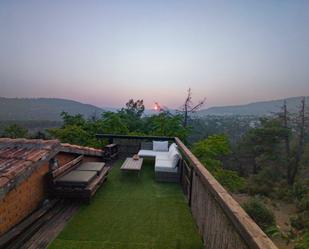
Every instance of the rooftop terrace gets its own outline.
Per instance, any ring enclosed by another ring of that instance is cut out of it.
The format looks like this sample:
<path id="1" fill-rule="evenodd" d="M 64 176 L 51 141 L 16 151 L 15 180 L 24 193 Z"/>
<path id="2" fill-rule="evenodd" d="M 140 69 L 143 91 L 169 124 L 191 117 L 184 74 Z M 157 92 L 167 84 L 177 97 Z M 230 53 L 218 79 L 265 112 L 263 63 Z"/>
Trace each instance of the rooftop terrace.
<path id="1" fill-rule="evenodd" d="M 197 248 L 218 249 L 277 249 L 274 244 L 223 187 L 216 180 L 184 144 L 180 139 L 171 137 L 131 136 L 104 134 L 98 138 L 108 139 L 110 143 L 116 143 L 119 150 L 120 159 L 115 162 L 107 160 L 105 168 L 110 171 L 107 180 L 88 205 L 68 200 L 62 201 L 54 199 L 32 214 L 0 238 L 0 247 L 9 243 L 15 246 L 10 248 L 47 248 L 60 249 L 134 248 L 146 248 L 155 249 L 174 248 L 193 249 Z M 126 156 L 131 156 L 143 148 L 142 142 L 151 142 L 155 140 L 166 140 L 177 145 L 178 155 L 182 156 L 177 165 L 179 172 L 179 177 L 175 183 L 164 183 L 160 182 L 154 169 L 154 161 L 144 159 L 141 172 L 126 172 L 119 170 Z M 102 155 L 105 159 L 107 150 L 98 150 L 57 143 L 57 151 L 62 151 L 57 156 L 60 167 L 54 171 L 65 169 L 79 158 L 89 159 L 86 155 L 93 155 L 92 160 L 102 161 Z M 38 178 L 36 174 L 32 174 L 24 183 L 20 184 L 20 188 L 11 190 L 3 200 L 1 208 L 12 214 L 11 206 L 19 212 L 21 206 L 18 200 L 30 200 L 27 196 L 22 199 L 16 198 L 10 198 L 16 194 L 30 193 L 32 197 L 38 197 L 36 189 L 25 188 L 23 184 L 29 187 L 30 179 L 40 179 L 39 190 L 43 193 L 44 178 Z M 48 168 L 51 162 L 49 156 L 38 162 L 44 163 L 42 176 L 50 175 Z M 0 224 L 4 225 L 5 217 L 0 215 Z M 15 178 L 10 180 L 9 185 L 13 184 Z M 9 200 L 14 200 L 14 205 L 10 204 Z M 13 147 L 19 151 L 19 147 Z"/>
<path id="2" fill-rule="evenodd" d="M 62 248 L 81 248 L 85 249 L 96 248 L 112 248 L 116 249 L 125 248 L 144 249 L 159 248 L 198 249 L 203 248 L 203 244 L 195 223 L 191 215 L 190 211 L 179 184 L 171 183 L 159 183 L 154 180 L 154 175 L 153 162 L 147 160 L 143 163 L 143 167 L 140 175 L 132 173 L 125 173 L 120 171 L 122 160 L 118 160 L 110 172 L 108 179 L 103 188 L 99 190 L 91 204 L 82 206 L 79 211 L 73 218 L 49 248 L 55 249 Z"/>

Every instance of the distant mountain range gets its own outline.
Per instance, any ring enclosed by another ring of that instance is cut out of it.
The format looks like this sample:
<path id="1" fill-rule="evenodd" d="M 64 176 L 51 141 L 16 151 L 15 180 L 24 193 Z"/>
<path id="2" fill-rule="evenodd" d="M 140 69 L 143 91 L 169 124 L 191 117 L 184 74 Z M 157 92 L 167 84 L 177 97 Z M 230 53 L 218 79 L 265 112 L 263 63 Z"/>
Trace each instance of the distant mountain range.
<path id="1" fill-rule="evenodd" d="M 76 114 L 80 113 L 86 117 L 90 117 L 92 115 L 100 115 L 104 110 L 101 108 L 89 104 L 85 104 L 75 101 L 65 99 L 49 98 L 0 98 L 0 120 L 14 120 L 18 121 L 25 120 L 47 120 L 56 121 L 61 120 L 60 114 L 63 111 L 67 112 L 71 114 Z"/>
<path id="2" fill-rule="evenodd" d="M 104 107 L 100 108 L 96 106 L 88 104 L 84 104 L 79 102 L 65 99 L 49 98 L 6 98 L 0 97 L 0 121 L 14 120 L 18 121 L 27 120 L 40 120 L 61 121 L 60 113 L 63 111 L 73 114 L 81 114 L 88 118 L 94 115 L 99 116 L 105 111 L 116 111 L 117 108 Z M 283 99 L 277 100 L 258 102 L 245 105 L 213 107 L 197 112 L 196 115 L 200 116 L 215 115 L 252 115 L 261 116 L 279 112 L 283 103 Z M 301 97 L 286 98 L 289 111 L 292 112 L 296 112 L 300 103 Z M 146 110 L 145 113 L 149 115 L 155 113 L 151 110 Z M 309 97 L 306 97 L 306 103 L 309 103 Z"/>
<path id="3" fill-rule="evenodd" d="M 285 99 L 287 101 L 287 107 L 289 112 L 294 113 L 298 111 L 300 105 L 301 97 L 291 97 L 291 98 L 275 100 L 257 102 L 244 105 L 226 106 L 216 107 L 212 107 L 207 109 L 201 110 L 197 114 L 198 116 L 217 115 L 251 115 L 260 116 L 269 115 L 280 112 Z M 307 107 L 309 104 L 309 96 L 305 96 L 305 100 Z"/>

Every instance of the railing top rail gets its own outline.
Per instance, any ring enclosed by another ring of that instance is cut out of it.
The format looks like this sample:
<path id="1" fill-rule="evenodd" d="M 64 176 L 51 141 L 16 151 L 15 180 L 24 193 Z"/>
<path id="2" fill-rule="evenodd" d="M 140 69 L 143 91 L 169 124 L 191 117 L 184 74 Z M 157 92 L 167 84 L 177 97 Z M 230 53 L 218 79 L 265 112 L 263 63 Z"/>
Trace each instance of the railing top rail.
<path id="1" fill-rule="evenodd" d="M 189 162 L 193 167 L 203 183 L 209 190 L 223 210 L 246 243 L 251 249 L 278 249 L 275 245 L 259 227 L 248 215 L 241 207 L 221 185 L 208 171 L 198 159 L 194 155 L 182 142 L 179 138 L 175 138 L 175 142 L 176 142 L 181 152 L 185 155 Z"/>
<path id="2" fill-rule="evenodd" d="M 126 135 L 108 134 L 96 134 L 96 136 L 98 139 L 111 138 L 128 139 L 132 139 L 149 140 L 163 140 L 174 141 L 175 139 L 174 137 L 164 136 L 148 136 L 130 135 Z"/>

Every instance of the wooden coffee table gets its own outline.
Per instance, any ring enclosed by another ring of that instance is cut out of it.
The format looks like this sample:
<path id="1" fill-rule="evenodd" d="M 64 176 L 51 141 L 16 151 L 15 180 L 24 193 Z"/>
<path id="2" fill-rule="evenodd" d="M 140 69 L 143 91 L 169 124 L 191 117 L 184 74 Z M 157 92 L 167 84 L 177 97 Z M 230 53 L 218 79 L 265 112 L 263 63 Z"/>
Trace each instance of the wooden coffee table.
<path id="1" fill-rule="evenodd" d="M 135 171 L 139 172 L 141 169 L 143 161 L 143 158 L 139 158 L 138 160 L 134 160 L 133 158 L 126 158 L 125 162 L 122 165 L 120 169 L 123 171 Z"/>

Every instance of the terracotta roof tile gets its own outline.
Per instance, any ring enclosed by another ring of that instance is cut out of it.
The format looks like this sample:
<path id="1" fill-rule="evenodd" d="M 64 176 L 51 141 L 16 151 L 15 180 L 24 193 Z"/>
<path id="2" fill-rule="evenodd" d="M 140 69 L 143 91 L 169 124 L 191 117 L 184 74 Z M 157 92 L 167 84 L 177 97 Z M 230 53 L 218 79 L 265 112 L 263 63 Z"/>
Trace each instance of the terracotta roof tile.
<path id="1" fill-rule="evenodd" d="M 60 144 L 59 140 L 18 139 L 0 138 L 0 199 L 11 189 L 24 179 L 29 176 L 29 172 L 35 167 L 36 167 L 50 158 L 60 151 L 92 156 L 102 156 L 103 150 L 68 144 Z"/>
<path id="2" fill-rule="evenodd" d="M 9 178 L 2 176 L 4 177 L 0 177 L 0 188 L 4 186 L 9 182 Z"/>
<path id="3" fill-rule="evenodd" d="M 14 183 L 17 177 L 21 176 L 33 167 L 38 164 L 45 161 L 49 156 L 52 156 L 59 151 L 60 146 L 60 142 L 57 140 L 38 140 L 18 139 L 0 138 L 0 188 L 6 187 L 7 185 L 14 186 L 14 184 L 8 184 L 10 183 Z"/>
<path id="4" fill-rule="evenodd" d="M 76 145 L 74 145 L 66 143 L 62 143 L 61 146 L 61 151 L 65 152 L 81 154 L 85 155 L 94 156 L 102 156 L 103 152 L 104 151 L 100 149 L 90 148 L 92 147 L 87 147 Z"/>

